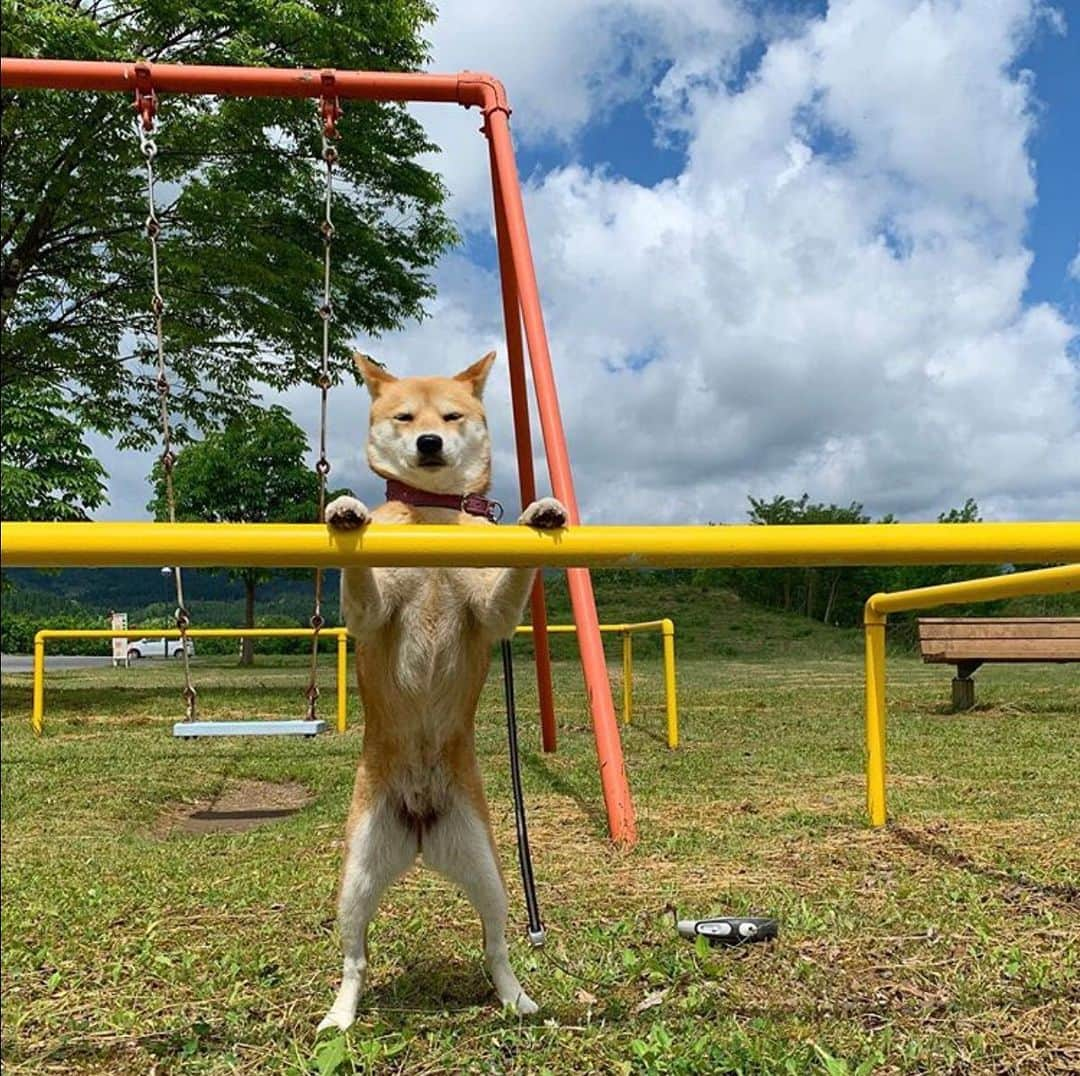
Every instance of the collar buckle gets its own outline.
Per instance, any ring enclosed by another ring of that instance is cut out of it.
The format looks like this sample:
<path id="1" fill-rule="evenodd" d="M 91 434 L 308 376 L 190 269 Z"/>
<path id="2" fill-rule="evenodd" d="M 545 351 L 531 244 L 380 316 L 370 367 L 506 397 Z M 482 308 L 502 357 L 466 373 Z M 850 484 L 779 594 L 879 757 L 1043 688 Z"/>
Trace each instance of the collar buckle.
<path id="1" fill-rule="evenodd" d="M 479 494 L 473 493 L 468 493 L 461 496 L 460 509 L 464 513 L 484 517 L 494 523 L 499 523 L 504 513 L 503 507 L 500 502 L 486 498 Z"/>

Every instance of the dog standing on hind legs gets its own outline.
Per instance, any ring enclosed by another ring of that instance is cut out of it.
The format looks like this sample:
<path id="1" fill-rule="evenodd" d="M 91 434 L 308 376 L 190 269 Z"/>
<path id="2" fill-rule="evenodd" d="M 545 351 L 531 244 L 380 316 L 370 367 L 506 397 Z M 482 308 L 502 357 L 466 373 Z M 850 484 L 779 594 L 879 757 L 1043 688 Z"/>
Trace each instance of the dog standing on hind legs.
<path id="1" fill-rule="evenodd" d="M 342 614 L 357 644 L 357 670 L 365 717 L 364 741 L 348 818 L 338 912 L 344 955 L 342 986 L 320 1028 L 348 1028 L 353 1022 L 367 972 L 366 933 L 383 892 L 418 858 L 459 885 L 480 915 L 483 931 L 485 963 L 500 1001 L 524 1015 L 538 1011 L 510 966 L 506 941 L 507 897 L 474 749 L 474 716 L 495 640 L 510 637 L 521 620 L 536 572 L 532 569 L 386 568 L 348 567 L 342 573 Z M 396 378 L 363 356 L 355 357 L 372 399 L 366 456 L 372 469 L 387 481 L 387 502 L 372 512 L 353 497 L 339 497 L 326 508 L 326 523 L 338 530 L 377 524 L 429 523 L 492 526 L 495 505 L 484 497 L 490 485 L 490 443 L 481 395 L 495 355 L 490 353 L 454 377 Z M 559 529 L 567 524 L 566 508 L 548 497 L 530 505 L 517 522 L 539 529 Z"/>

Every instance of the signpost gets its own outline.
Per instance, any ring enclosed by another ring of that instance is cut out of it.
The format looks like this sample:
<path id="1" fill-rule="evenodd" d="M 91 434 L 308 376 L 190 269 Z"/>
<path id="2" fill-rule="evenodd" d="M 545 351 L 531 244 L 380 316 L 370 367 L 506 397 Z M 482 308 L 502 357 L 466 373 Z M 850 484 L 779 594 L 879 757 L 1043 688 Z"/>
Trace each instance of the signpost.
<path id="1" fill-rule="evenodd" d="M 129 640 L 125 637 L 114 637 L 112 641 L 112 656 L 114 668 L 122 664 L 125 667 L 129 667 L 128 646 Z M 111 612 L 111 629 L 116 630 L 126 630 L 128 626 L 128 616 L 126 612 Z"/>

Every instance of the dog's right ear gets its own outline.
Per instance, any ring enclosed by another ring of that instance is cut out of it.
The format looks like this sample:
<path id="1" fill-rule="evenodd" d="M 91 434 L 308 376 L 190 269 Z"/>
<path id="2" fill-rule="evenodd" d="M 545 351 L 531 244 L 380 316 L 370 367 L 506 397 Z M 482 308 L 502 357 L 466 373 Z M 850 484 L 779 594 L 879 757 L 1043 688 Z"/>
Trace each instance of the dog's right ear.
<path id="1" fill-rule="evenodd" d="M 354 356 L 354 361 L 372 398 L 377 397 L 384 388 L 398 379 L 389 373 L 385 368 L 367 356 L 357 352 Z"/>

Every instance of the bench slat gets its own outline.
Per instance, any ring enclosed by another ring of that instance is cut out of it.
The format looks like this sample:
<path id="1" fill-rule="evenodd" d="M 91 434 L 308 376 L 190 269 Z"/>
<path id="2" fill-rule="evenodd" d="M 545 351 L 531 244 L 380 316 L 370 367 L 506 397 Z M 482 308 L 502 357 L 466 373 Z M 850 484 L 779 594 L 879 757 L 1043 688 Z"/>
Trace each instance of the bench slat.
<path id="1" fill-rule="evenodd" d="M 1072 620 L 1062 620 L 1030 622 L 1015 620 L 992 622 L 984 620 L 974 621 L 964 621 L 958 620 L 929 622 L 919 621 L 919 637 L 924 640 L 949 639 L 982 639 L 993 638 L 1016 639 L 1080 639 L 1080 617 Z"/>
<path id="2" fill-rule="evenodd" d="M 924 662 L 950 663 L 962 660 L 1007 661 L 1080 661 L 1080 639 L 947 639 L 921 640 L 921 646 Z"/>

